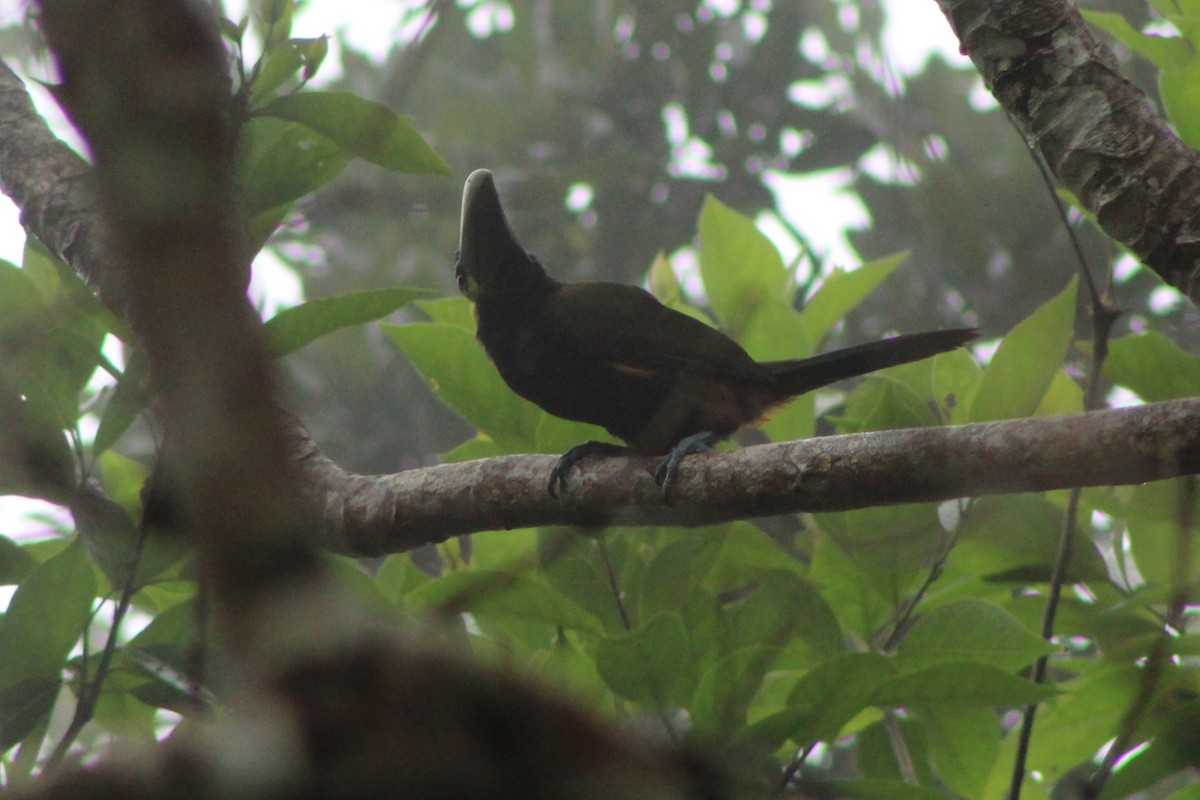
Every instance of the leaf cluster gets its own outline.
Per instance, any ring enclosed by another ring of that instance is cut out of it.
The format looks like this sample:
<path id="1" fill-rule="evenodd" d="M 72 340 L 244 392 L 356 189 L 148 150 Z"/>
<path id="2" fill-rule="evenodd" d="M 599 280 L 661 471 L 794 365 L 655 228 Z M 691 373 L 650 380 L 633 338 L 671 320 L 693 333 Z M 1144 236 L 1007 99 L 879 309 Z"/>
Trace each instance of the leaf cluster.
<path id="1" fill-rule="evenodd" d="M 1012 711 L 1043 702 L 1031 749 L 1032 795 L 1048 795 L 1089 764 L 1122 727 L 1143 686 L 1146 656 L 1158 647 L 1168 658 L 1131 735 L 1143 747 L 1108 784 L 1105 797 L 1127 796 L 1195 767 L 1198 682 L 1196 633 L 1166 630 L 1162 611 L 1172 597 L 1192 591 L 1200 569 L 1185 526 L 1182 480 L 1083 493 L 1083 517 L 1057 637 L 1048 643 L 1037 632 L 1065 498 L 1056 493 L 823 514 L 801 520 L 736 522 L 705 529 L 500 530 L 441 545 L 433 553 L 390 555 L 368 575 L 347 559 L 336 562 L 347 583 L 383 609 L 438 616 L 445 635 L 482 656 L 558 686 L 588 706 L 730 755 L 753 787 L 828 780 L 845 797 L 1001 797 L 1006 790 L 1016 744 Z M 94 727 L 106 736 L 151 741 L 168 725 L 220 704 L 228 689 L 211 663 L 199 688 L 194 681 L 198 632 L 193 567 L 178 546 L 141 537 L 141 492 L 148 470 L 115 451 L 122 435 L 150 403 L 145 364 L 130 333 L 71 272 L 33 242 L 20 267 L 0 262 L 0 492 L 44 498 L 73 510 L 75 522 L 34 543 L 0 536 L 0 583 L 16 588 L 0 623 L 0 744 L 5 779 L 14 784 L 36 771 L 57 705 L 95 690 Z M 401 173 L 441 173 L 446 166 L 402 117 L 350 94 L 297 91 L 321 65 L 323 44 L 289 36 L 293 3 L 277 0 L 261 6 L 262 59 L 241 68 L 240 174 L 255 245 L 261 245 L 298 199 L 325 184 L 356 156 Z M 1081 411 L 1083 397 L 1072 371 L 1076 287 L 1072 280 L 977 355 L 962 351 L 878 373 L 854 387 L 797 399 L 762 427 L 774 439 Z M 383 328 L 436 394 L 476 431 L 444 457 L 450 461 L 521 452 L 555 452 L 605 433 L 551 417 L 507 391 L 475 341 L 470 308 L 461 298 L 430 299 L 419 289 L 391 288 L 312 301 L 278 315 L 263 326 L 272 354 L 282 358 L 330 332 L 377 319 L 414 300 L 428 320 Z M 652 262 L 647 283 L 661 300 L 729 332 L 760 360 L 812 353 L 905 262 L 903 253 L 830 274 L 810 290 L 749 219 L 709 196 L 698 221 L 701 296 L 688 298 L 666 256 Z M 1200 394 L 1200 362 L 1157 333 L 1113 341 L 1104 377 L 1147 401 Z M 126 588 L 141 632 L 113 638 L 104 670 L 94 643 Z M 1037 687 L 1025 680 L 1032 662 L 1051 654 L 1051 682 Z M 236 53 L 253 23 L 245 20 L 223 27 Z M 108 336 L 129 348 L 123 367 L 105 355 Z M 97 369 L 117 379 L 112 389 L 93 389 Z"/>

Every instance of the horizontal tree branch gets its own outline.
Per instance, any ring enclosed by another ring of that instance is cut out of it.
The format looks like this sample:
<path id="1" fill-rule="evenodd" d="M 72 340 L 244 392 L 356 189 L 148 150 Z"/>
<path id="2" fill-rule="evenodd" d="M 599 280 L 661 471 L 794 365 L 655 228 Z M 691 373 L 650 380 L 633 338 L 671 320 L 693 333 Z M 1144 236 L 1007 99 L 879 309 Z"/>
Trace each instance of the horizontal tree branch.
<path id="1" fill-rule="evenodd" d="M 385 554 L 476 531 L 550 525 L 706 525 L 744 518 L 801 512 L 827 512 L 901 503 L 941 501 L 962 497 L 1147 482 L 1200 471 L 1200 398 L 1083 414 L 824 437 L 686 457 L 669 503 L 652 478 L 657 459 L 608 458 L 585 461 L 572 472 L 565 497 L 557 501 L 547 493 L 547 478 L 557 458 L 544 455 L 508 456 L 413 470 L 385 476 L 347 476 L 344 482 L 328 485 L 318 504 L 326 509 L 325 527 L 330 548 L 350 554 Z M 323 458 L 314 451 L 305 460 Z"/>
<path id="2" fill-rule="evenodd" d="M 290 454 L 308 502 L 320 517 L 323 542 L 340 553 L 369 554 L 398 552 L 474 531 L 556 524 L 705 525 L 740 518 L 806 511 L 827 511 L 996 493 L 1139 482 L 1195 471 L 1200 401 L 1180 401 L 1076 417 L 1024 420 L 957 428 L 896 431 L 769 445 L 686 459 L 670 504 L 664 503 L 650 475 L 654 461 L 617 459 L 585 462 L 572 473 L 569 493 L 560 504 L 545 492 L 552 456 L 514 456 L 414 470 L 387 476 L 362 476 L 345 471 L 321 454 L 298 418 L 279 407 Z M 64 146 L 58 146 L 30 105 L 20 80 L 6 68 L 0 73 L 0 131 L 22 131 L 0 143 L 0 183 L 22 205 L 25 222 L 42 241 L 56 242 L 65 230 L 70 246 L 53 246 L 121 316 L 125 306 L 119 271 L 113 268 L 93 209 L 90 188 L 79 194 L 81 160 Z M 58 177 L 37 184 L 37 173 Z M 46 200 L 46 196 L 61 198 L 61 206 Z"/>

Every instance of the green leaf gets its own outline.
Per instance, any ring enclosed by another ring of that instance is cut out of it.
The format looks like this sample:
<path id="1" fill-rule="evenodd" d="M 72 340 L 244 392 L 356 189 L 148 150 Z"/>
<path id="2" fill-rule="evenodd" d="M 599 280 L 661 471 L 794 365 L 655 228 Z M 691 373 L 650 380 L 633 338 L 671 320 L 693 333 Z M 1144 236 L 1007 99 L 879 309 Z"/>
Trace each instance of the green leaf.
<path id="1" fill-rule="evenodd" d="M 752 220 L 736 212 L 709 194 L 705 200 L 699 220 L 700 246 L 700 271 L 709 303 L 726 330 L 738 340 L 747 321 L 764 298 L 782 299 L 789 281 L 789 275 L 777 250 L 767 237 L 757 229 Z"/>
<path id="2" fill-rule="evenodd" d="M 1196 713 L 1193 699 L 1193 708 L 1176 715 L 1176 722 L 1150 741 L 1148 748 L 1138 748 L 1119 761 L 1120 767 L 1115 772 L 1101 795 L 1102 800 L 1115 800 L 1145 795 L 1152 787 L 1165 781 L 1172 776 L 1185 775 L 1192 781 L 1196 780 L 1191 768 L 1196 764 L 1196 755 L 1200 750 L 1200 738 L 1196 731 Z"/>
<path id="3" fill-rule="evenodd" d="M 1188 548 L 1181 540 L 1179 525 L 1174 521 L 1169 522 L 1136 518 L 1130 518 L 1127 523 L 1127 530 L 1134 559 L 1139 571 L 1148 584 L 1161 587 L 1173 586 L 1177 575 L 1184 577 L 1186 581 L 1194 581 L 1200 573 L 1200 555 L 1194 546 Z M 1187 564 L 1182 562 L 1186 556 Z"/>
<path id="4" fill-rule="evenodd" d="M 772 645 L 753 645 L 733 651 L 701 673 L 689 710 L 697 725 L 716 731 L 735 730 L 745 726 L 748 709 L 763 682 L 764 677 L 779 655 L 779 647 Z"/>
<path id="5" fill-rule="evenodd" d="M 302 124 L 326 137 L 351 154 L 399 173 L 450 175 L 449 165 L 425 141 L 407 118 L 397 114 L 387 107 L 346 92 L 311 91 L 292 94 L 274 99 L 261 110 L 262 114 Z"/>
<path id="6" fill-rule="evenodd" d="M 406 595 L 406 603 L 419 607 L 434 608 L 452 614 L 467 612 L 477 615 L 506 616 L 515 619 L 532 621 L 595 634 L 602 633 L 602 627 L 594 616 L 552 587 L 532 578 L 501 571 L 461 570 L 449 573 L 416 587 Z"/>
<path id="7" fill-rule="evenodd" d="M 11 585 L 19 583 L 34 567 L 36 563 L 32 557 L 8 537 L 0 535 L 0 585 Z"/>
<path id="8" fill-rule="evenodd" d="M 665 304 L 675 303 L 681 296 L 680 285 L 670 260 L 660 251 L 656 255 L 648 272 L 649 279 L 648 283 L 650 292 L 661 302 Z"/>
<path id="9" fill-rule="evenodd" d="M 562 594 L 572 599 L 602 621 L 606 630 L 623 630 L 623 624 L 614 601 L 608 576 L 596 539 L 582 534 L 578 528 L 540 528 L 538 532 L 538 547 L 539 565 L 546 580 Z M 609 547 L 609 561 L 619 568 L 619 559 L 615 558 L 615 547 Z M 616 545 L 620 538 L 612 535 L 606 537 L 610 545 Z"/>
<path id="10" fill-rule="evenodd" d="M 923 706 L 918 713 L 924 728 L 932 769 L 941 781 L 963 797 L 982 797 L 989 776 L 1000 754 L 1001 724 L 994 710 L 989 708 L 964 708 L 958 705 Z"/>
<path id="11" fill-rule="evenodd" d="M 964 348 L 959 348 L 953 351 L 940 354 L 933 360 L 933 385 L 932 396 L 944 411 L 947 421 L 951 424 L 961 424 L 967 421 L 967 417 L 982 378 L 983 369 L 970 351 Z"/>
<path id="12" fill-rule="evenodd" d="M 442 462 L 447 463 L 454 463 L 493 457 L 506 454 L 506 450 L 491 439 L 482 434 L 478 434 L 473 438 L 469 439 L 461 444 L 439 455 Z"/>
<path id="13" fill-rule="evenodd" d="M 1118 668 L 1103 668 L 1071 681 L 1066 687 L 1070 692 L 1043 706 L 1039 711 L 1029 748 L 1029 769 L 1044 772 L 1047 781 L 1052 782 L 1075 765 L 1092 759 L 1096 753 L 1113 735 L 1137 694 L 1142 670 L 1131 665 Z"/>
<path id="14" fill-rule="evenodd" d="M 673 701 L 672 691 L 685 671 L 688 659 L 688 643 L 686 630 L 678 618 L 669 614 L 660 614 L 644 625 L 628 633 L 603 638 L 597 643 L 595 657 L 596 668 L 604 682 L 615 693 L 648 707 L 661 707 Z"/>
<path id="15" fill-rule="evenodd" d="M 1077 278 L 1072 278 L 1065 289 L 1016 326 L 1004 339 L 985 370 L 970 412 L 970 421 L 979 422 L 1024 417 L 1033 414 L 1049 387 L 1065 356 L 1071 337 L 1075 315 Z"/>
<path id="16" fill-rule="evenodd" d="M 520 398 L 509 389 L 470 331 L 456 326 L 434 323 L 414 323 L 402 326 L 383 324 L 381 328 L 411 361 L 434 392 L 467 422 L 493 440 L 508 452 L 530 452 L 534 446 L 537 428 L 543 412 L 531 403 Z"/>
<path id="17" fill-rule="evenodd" d="M 816 741 L 833 741 L 853 718 L 870 705 L 871 697 L 876 689 L 896 673 L 888 659 L 876 653 L 849 653 L 837 656 L 822 663 L 802 677 L 790 694 L 785 708 L 751 725 L 744 734 L 748 739 L 768 751 L 774 751 L 790 740 L 800 749 Z"/>
<path id="18" fill-rule="evenodd" d="M 29 274 L 9 261 L 0 259 L 0 335 L 9 335 L 12 330 L 32 317 L 43 307 L 47 299 L 43 293 L 43 287 Z"/>
<path id="19" fill-rule="evenodd" d="M 809 342 L 818 343 L 828 332 L 896 269 L 910 257 L 910 251 L 902 251 L 895 254 L 867 262 L 851 272 L 837 267 L 824 278 L 819 288 L 806 302 L 801 316 Z"/>
<path id="20" fill-rule="evenodd" d="M 313 78 L 322 64 L 328 53 L 328 35 L 311 38 L 295 38 L 291 41 L 303 56 L 304 64 L 302 79 L 306 82 Z"/>
<path id="21" fill-rule="evenodd" d="M 805 571 L 801 560 L 787 550 L 775 539 L 758 526 L 743 520 L 739 520 L 724 525 L 703 529 L 697 532 L 703 540 L 716 547 L 708 561 L 708 573 L 705 577 L 705 585 L 720 587 L 744 585 L 755 579 L 766 570 L 785 570 L 798 573 Z"/>
<path id="22" fill-rule="evenodd" d="M 33 569 L 19 585 L 0 624 L 0 651 L 5 655 L 0 661 L 0 688 L 6 688 L 29 679 L 58 679 L 68 655 L 80 637 L 90 614 L 96 587 L 94 574 L 81 540 L 76 539 L 62 552 Z"/>
<path id="23" fill-rule="evenodd" d="M 1124 16 L 1115 12 L 1105 12 L 1088 9 L 1080 9 L 1080 13 L 1088 23 L 1104 31 L 1163 71 L 1183 69 L 1193 58 L 1193 50 L 1183 38 L 1158 35 L 1145 34 L 1135 29 Z"/>
<path id="24" fill-rule="evenodd" d="M 149 381 L 149 363 L 142 350 L 138 347 L 133 352 L 115 388 L 110 394 L 93 441 L 93 455 L 98 456 L 109 450 L 120 438 L 149 403 L 151 396 Z"/>
<path id="25" fill-rule="evenodd" d="M 867 571 L 860 569 L 846 549 L 828 535 L 818 539 L 807 576 L 818 586 L 845 629 L 868 641 L 876 635 L 879 627 L 889 621 L 894 605 L 884 593 L 886 587 Z"/>
<path id="26" fill-rule="evenodd" d="M 753 357 L 759 360 L 782 360 L 806 356 L 812 352 L 813 343 L 809 341 L 800 315 L 783 298 L 763 295 L 742 322 L 738 340 Z M 815 417 L 813 399 L 809 397 L 794 400 L 771 412 L 770 417 L 760 428 L 774 440 L 786 440 L 812 436 Z"/>
<path id="27" fill-rule="evenodd" d="M 852 578 L 861 581 L 865 577 L 871 590 L 889 598 L 901 596 L 925 571 L 930 557 L 943 546 L 945 535 L 938 519 L 936 506 L 929 504 L 907 504 L 817 515 L 818 523 L 863 575 Z"/>
<path id="28" fill-rule="evenodd" d="M 140 534 L 131 517 L 123 507 L 109 498 L 90 482 L 80 486 L 72 499 L 71 511 L 80 535 L 93 562 L 98 565 L 112 587 L 122 588 L 132 579 Z"/>
<path id="29" fill-rule="evenodd" d="M 935 426 L 940 422 L 925 400 L 905 384 L 883 375 L 875 375 L 865 380 L 847 398 L 844 413 L 834 418 L 840 430 L 847 433 Z"/>
<path id="30" fill-rule="evenodd" d="M 304 57 L 300 49 L 291 41 L 286 41 L 265 53 L 260 69 L 251 86 L 251 94 L 255 105 L 259 104 L 266 98 L 273 96 L 276 91 L 299 71 L 304 62 Z"/>
<path id="31" fill-rule="evenodd" d="M 9 384 L 4 373 L 0 371 L 0 454 L 0 495 L 11 494 L 48 499 L 57 503 L 65 503 L 75 483 L 74 457 L 65 435 L 58 421 L 52 418 L 45 407 L 28 398 L 22 398 L 19 388 Z"/>
<path id="32" fill-rule="evenodd" d="M 1056 690 L 1051 686 L 1033 684 L 1008 672 L 989 665 L 968 661 L 941 662 L 924 668 L 901 673 L 880 686 L 872 696 L 873 704 L 883 707 L 902 707 L 946 703 L 955 704 L 962 708 L 1023 706 L 1055 696 Z"/>
<path id="33" fill-rule="evenodd" d="M 973 504 L 961 521 L 959 540 L 951 556 L 951 563 L 957 568 L 992 581 L 1043 582 L 1048 580 L 1056 555 L 1062 512 L 1048 503 L 1044 496 L 1031 494 L 981 498 Z M 1103 559 L 1090 537 L 1081 533 L 1075 537 L 1074 556 L 1066 578 L 1071 582 L 1107 579 L 1108 572 Z"/>
<path id="34" fill-rule="evenodd" d="M 222 36 L 231 43 L 240 47 L 245 30 L 245 26 L 248 22 L 248 18 L 243 17 L 240 23 L 235 23 L 232 19 L 222 16 L 217 19 L 218 26 Z"/>
<path id="35" fill-rule="evenodd" d="M 941 662 L 967 660 L 987 664 L 1002 670 L 1013 671 L 1030 663 L 1042 655 L 1048 655 L 1059 650 L 1026 628 L 1006 610 L 990 602 L 974 598 L 964 598 L 939 607 L 921 616 L 901 642 L 896 655 L 896 666 L 902 671 L 910 671 Z"/>
<path id="36" fill-rule="evenodd" d="M 0 261 L 0 371 L 6 383 L 17 388 L 28 400 L 34 412 L 61 428 L 71 428 L 79 416 L 79 394 L 100 362 L 100 347 L 106 333 L 102 325 L 64 294 L 58 294 L 49 303 L 43 298 L 42 291 L 24 271 L 7 262 Z"/>
<path id="37" fill-rule="evenodd" d="M 1103 368 L 1104 375 L 1115 383 L 1129 389 L 1148 402 L 1152 402 L 1200 395 L 1200 358 L 1186 352 L 1168 338 L 1156 332 L 1123 337 L 1112 341 Z"/>
<path id="38" fill-rule="evenodd" d="M 268 343 L 268 353 L 276 359 L 297 351 L 319 338 L 340 329 L 376 320 L 392 313 L 412 300 L 431 294 L 429 289 L 395 287 L 383 289 L 353 292 L 327 298 L 311 300 L 283 311 L 264 324 L 263 331 Z"/>
<path id="39" fill-rule="evenodd" d="M 81 316 L 89 318 L 94 324 L 128 343 L 135 341 L 135 337 L 128 325 L 113 314 L 99 299 L 95 293 L 72 268 L 54 254 L 36 237 L 27 236 L 22 257 L 22 269 L 39 287 L 47 301 L 68 300 Z"/>
<path id="40" fill-rule="evenodd" d="M 879 781 L 883 786 L 885 781 L 900 781 L 903 777 L 897 758 L 896 749 L 893 744 L 895 733 L 889 733 L 881 712 L 879 720 L 870 723 L 856 733 L 855 744 L 856 765 L 859 774 L 865 779 Z M 922 785 L 933 785 L 936 779 L 929 767 L 929 759 L 923 726 L 913 715 L 901 714 L 894 717 L 893 722 L 908 752 L 909 760 L 918 783 Z"/>
<path id="41" fill-rule="evenodd" d="M 1185 144 L 1192 148 L 1200 147 L 1200 58 L 1193 57 L 1185 68 L 1174 70 L 1165 70 L 1160 74 L 1159 87 L 1165 111 L 1176 131 Z"/>
<path id="42" fill-rule="evenodd" d="M 730 624 L 736 636 L 734 646 L 765 646 L 783 647 L 796 637 L 823 658 L 842 652 L 845 646 L 842 630 L 831 608 L 812 583 L 790 571 L 780 570 L 769 570 L 761 573 L 751 594 L 745 600 L 728 607 Z"/>
<path id="43" fill-rule="evenodd" d="M 238 167 L 246 213 L 251 217 L 283 207 L 324 185 L 342 172 L 351 160 L 351 155 L 334 141 L 302 124 L 273 117 L 252 117 L 243 125 L 239 142 Z"/>
<path id="44" fill-rule="evenodd" d="M 1063 370 L 1059 369 L 1055 373 L 1050 385 L 1040 401 L 1034 412 L 1035 416 L 1047 416 L 1080 413 L 1084 410 L 1083 395 L 1083 388 Z"/>
<path id="45" fill-rule="evenodd" d="M 476 329 L 476 324 L 474 316 L 473 304 L 464 297 L 460 296 L 450 296 L 426 300 L 418 300 L 414 302 L 418 308 L 429 316 L 432 322 L 457 326 L 474 333 Z"/>
<path id="46" fill-rule="evenodd" d="M 48 719 L 61 686 L 61 680 L 55 677 L 26 678 L 0 689 L 0 754 L 21 741 L 41 723 Z"/>
<path id="47" fill-rule="evenodd" d="M 712 550 L 711 541 L 694 535 L 671 542 L 659 551 L 643 574 L 635 605 L 637 619 L 647 619 L 662 613 L 678 609 L 680 598 L 685 596 L 696 582 L 705 565 L 706 550 Z"/>
<path id="48" fill-rule="evenodd" d="M 393 603 L 397 603 L 414 589 L 429 582 L 431 578 L 414 563 L 411 553 L 393 553 L 387 557 L 375 576 L 376 582 L 383 597 Z"/>
<path id="49" fill-rule="evenodd" d="M 829 785 L 829 796 L 845 800 L 946 800 L 946 795 L 936 790 L 912 785 L 899 780 L 869 779 L 833 780 Z"/>
<path id="50" fill-rule="evenodd" d="M 524 529 L 484 532 L 473 534 L 471 541 L 471 565 L 476 570 L 502 570 L 517 571 L 530 569 L 536 565 L 537 556 L 537 529 Z"/>

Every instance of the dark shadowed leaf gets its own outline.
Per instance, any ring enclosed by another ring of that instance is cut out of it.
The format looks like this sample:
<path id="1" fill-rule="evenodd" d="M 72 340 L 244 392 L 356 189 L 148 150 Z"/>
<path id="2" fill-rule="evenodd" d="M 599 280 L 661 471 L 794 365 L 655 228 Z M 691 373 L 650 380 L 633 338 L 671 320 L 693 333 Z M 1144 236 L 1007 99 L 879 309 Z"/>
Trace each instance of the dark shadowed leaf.
<path id="1" fill-rule="evenodd" d="M 614 693 L 651 707 L 660 707 L 672 701 L 672 692 L 684 670 L 688 657 L 687 635 L 683 625 L 677 617 L 669 614 L 660 614 L 645 625 L 628 633 L 604 638 L 596 644 L 596 667 L 601 677 Z"/>
<path id="2" fill-rule="evenodd" d="M 49 677 L 24 679 L 0 690 L 0 752 L 4 752 L 19 742 L 50 715 L 61 684 L 59 678 Z"/>

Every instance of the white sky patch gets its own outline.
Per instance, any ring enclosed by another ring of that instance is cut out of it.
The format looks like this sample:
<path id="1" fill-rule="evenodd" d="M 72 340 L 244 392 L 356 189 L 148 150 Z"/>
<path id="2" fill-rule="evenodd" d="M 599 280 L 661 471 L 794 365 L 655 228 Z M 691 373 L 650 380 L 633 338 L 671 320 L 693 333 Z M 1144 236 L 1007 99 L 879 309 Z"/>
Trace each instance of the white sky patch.
<path id="1" fill-rule="evenodd" d="M 1168 313 L 1180 305 L 1183 299 L 1179 291 L 1169 286 L 1160 286 L 1153 290 L 1148 299 L 1148 304 L 1151 311 L 1161 315 Z"/>
<path id="2" fill-rule="evenodd" d="M 861 260 L 846 236 L 848 230 L 863 229 L 870 224 L 869 214 L 859 197 L 850 190 L 851 172 L 849 168 L 839 168 L 797 176 L 768 171 L 763 181 L 775 194 L 781 215 L 812 244 L 821 260 L 836 265 L 849 267 L 860 264 Z"/>
<path id="3" fill-rule="evenodd" d="M 953 33 L 947 20 L 936 4 L 927 0 L 884 0 L 886 19 L 883 35 L 884 52 L 895 69 L 904 74 L 914 74 L 920 71 L 931 56 L 937 53 L 953 66 L 969 66 L 969 59 L 960 52 L 960 45 Z"/>
<path id="4" fill-rule="evenodd" d="M 916 185 L 920 176 L 920 171 L 916 164 L 902 157 L 890 146 L 880 142 L 867 151 L 859 160 L 859 168 L 882 183 L 910 186 Z"/>
<path id="5" fill-rule="evenodd" d="M 18 496 L 0 496 L 0 534 L 16 541 L 32 541 L 56 538 L 62 531 L 71 530 L 73 526 L 70 514 L 63 508 L 45 501 Z"/>
<path id="6" fill-rule="evenodd" d="M 264 319 L 269 319 L 281 310 L 297 305 L 304 301 L 303 284 L 297 273 L 270 248 L 265 248 L 254 258 L 250 286 L 248 292 L 254 307 L 260 311 L 260 316 Z"/>
<path id="7" fill-rule="evenodd" d="M 15 204 L 5 196 L 0 195 L 0 257 L 17 265 L 21 263 L 25 240 L 24 234 L 19 221 L 19 212 Z"/>

